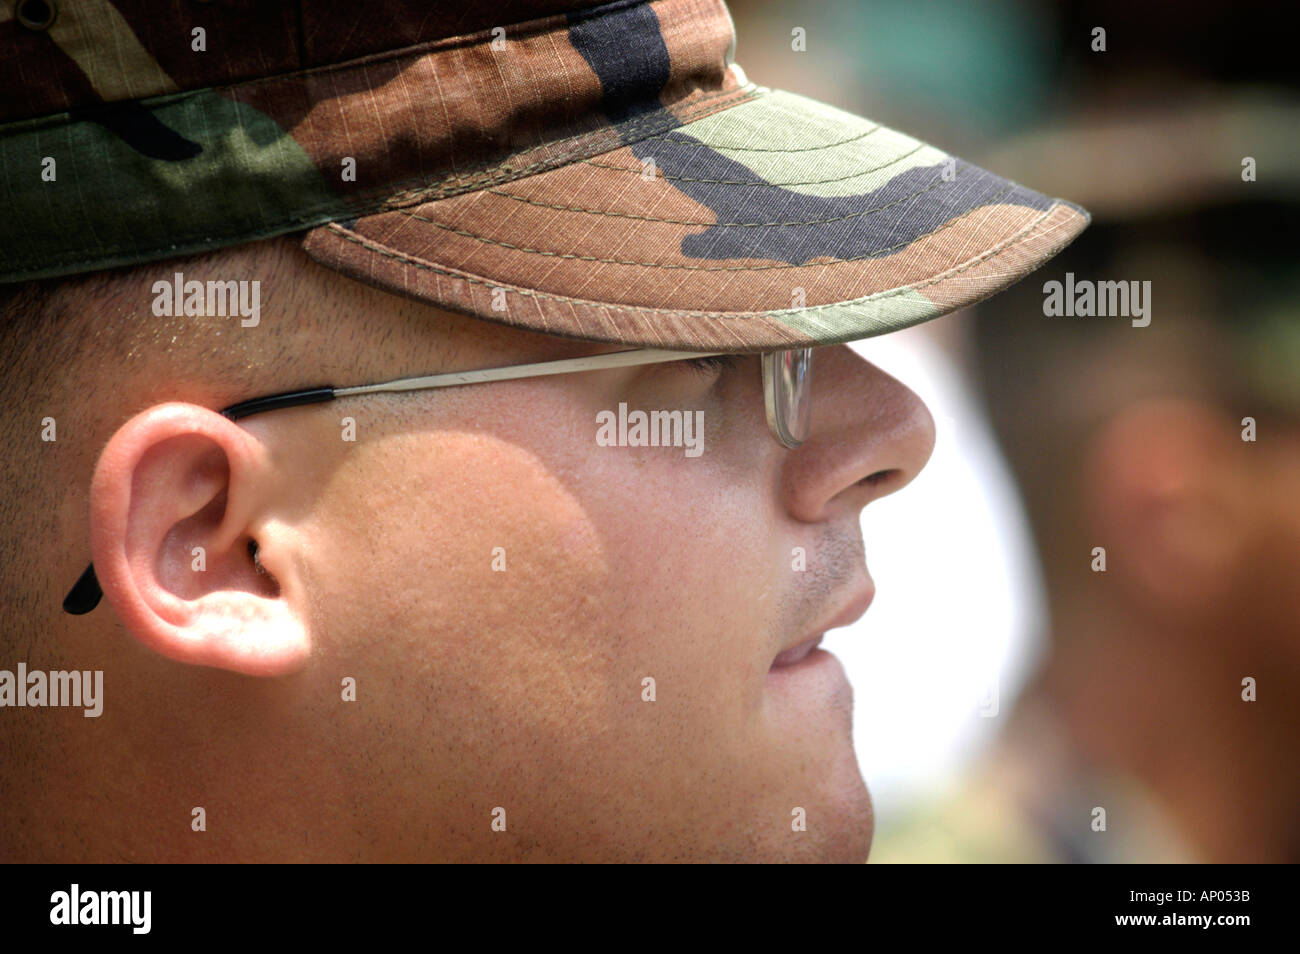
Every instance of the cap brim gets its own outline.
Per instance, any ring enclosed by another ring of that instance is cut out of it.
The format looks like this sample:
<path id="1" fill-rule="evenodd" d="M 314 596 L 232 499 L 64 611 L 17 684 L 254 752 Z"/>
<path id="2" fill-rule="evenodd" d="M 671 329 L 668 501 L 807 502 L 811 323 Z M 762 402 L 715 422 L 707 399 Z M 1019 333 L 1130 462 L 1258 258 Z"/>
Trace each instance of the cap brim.
<path id="1" fill-rule="evenodd" d="M 1079 206 L 1036 193 L 895 131 L 795 94 L 757 89 L 752 97 L 731 107 L 598 155 L 487 188 L 322 226 L 307 232 L 303 245 L 313 258 L 352 277 L 444 308 L 535 331 L 598 341 L 668 349 L 746 351 L 834 344 L 894 331 L 980 301 L 1020 279 L 1066 246 L 1090 221 Z"/>

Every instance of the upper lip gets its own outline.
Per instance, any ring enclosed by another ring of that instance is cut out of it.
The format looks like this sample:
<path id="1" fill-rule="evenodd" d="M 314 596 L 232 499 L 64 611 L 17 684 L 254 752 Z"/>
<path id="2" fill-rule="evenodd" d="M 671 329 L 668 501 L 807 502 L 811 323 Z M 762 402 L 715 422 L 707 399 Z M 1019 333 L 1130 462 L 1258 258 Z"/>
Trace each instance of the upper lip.
<path id="1" fill-rule="evenodd" d="M 816 627 L 808 631 L 797 640 L 781 647 L 777 652 L 777 656 L 786 651 L 818 638 L 828 630 L 847 625 L 857 620 L 866 612 L 874 598 L 875 592 L 873 583 L 868 579 L 865 585 L 851 594 L 845 602 L 841 603 L 833 614 L 829 615 Z"/>

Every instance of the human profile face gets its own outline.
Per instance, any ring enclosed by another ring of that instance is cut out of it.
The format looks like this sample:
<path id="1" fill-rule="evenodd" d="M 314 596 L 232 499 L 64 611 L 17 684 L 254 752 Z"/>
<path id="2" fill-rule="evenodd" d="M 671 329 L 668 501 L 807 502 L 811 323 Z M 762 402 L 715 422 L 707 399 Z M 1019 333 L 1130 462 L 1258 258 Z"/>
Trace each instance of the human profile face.
<path id="1" fill-rule="evenodd" d="M 699 368 L 682 362 L 518 381 L 365 402 L 316 415 L 327 454 L 317 463 L 310 514 L 300 529 L 312 602 L 313 661 L 327 680 L 352 674 L 365 701 L 321 729 L 375 826 L 374 856 L 415 860 L 866 860 L 872 835 L 871 804 L 850 744 L 852 692 L 836 657 L 811 645 L 827 629 L 853 621 L 872 599 L 857 517 L 863 505 L 910 482 L 931 453 L 934 426 L 914 394 L 840 345 L 817 351 L 812 434 L 797 450 L 782 449 L 767 433 L 758 356 L 738 356 L 730 367 Z M 676 446 L 605 446 L 597 441 L 599 414 L 626 409 L 703 412 L 703 452 L 693 458 Z M 339 442 L 336 418 L 345 413 L 356 421 L 356 441 Z M 553 356 L 601 351 L 603 347 L 555 341 Z M 516 331 L 495 330 L 493 347 L 507 350 Z"/>
<path id="2" fill-rule="evenodd" d="M 90 494 L 92 554 L 110 612 L 67 630 L 79 657 L 109 670 L 115 699 L 96 723 L 105 763 L 144 758 L 172 767 L 122 806 L 126 856 L 198 860 L 866 860 L 872 833 L 871 804 L 850 744 L 852 691 L 836 658 L 813 645 L 821 634 L 862 614 L 873 596 L 858 524 L 862 507 L 912 480 L 933 449 L 933 421 L 912 392 L 841 345 L 816 351 L 811 432 L 795 450 L 771 438 L 758 355 L 698 366 L 683 361 L 335 401 L 230 421 L 210 409 L 279 390 L 556 359 L 626 347 L 559 339 L 436 310 L 347 280 L 293 254 L 265 274 L 262 323 L 249 330 L 187 325 L 202 352 L 250 375 L 236 387 L 187 386 L 189 362 L 126 402 L 149 407 L 118 428 L 99 455 Z M 223 838 L 159 845 L 153 820 L 183 790 L 221 807 Z M 702 424 L 690 447 L 600 438 L 602 419 L 669 411 Z M 55 771 L 53 813 L 76 812 L 86 773 Z M 253 250 L 185 266 L 257 274 L 264 259 Z M 113 653 L 109 626 L 123 626 L 148 652 Z M 207 571 L 192 573 L 194 544 L 206 546 Z"/>

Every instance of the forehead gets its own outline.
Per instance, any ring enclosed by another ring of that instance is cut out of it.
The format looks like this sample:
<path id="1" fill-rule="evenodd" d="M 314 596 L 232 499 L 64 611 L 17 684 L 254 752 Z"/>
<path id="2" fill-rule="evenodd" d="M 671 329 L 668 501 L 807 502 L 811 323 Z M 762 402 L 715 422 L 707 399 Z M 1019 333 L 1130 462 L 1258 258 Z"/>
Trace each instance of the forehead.
<path id="1" fill-rule="evenodd" d="M 51 287 L 51 314 L 75 316 L 67 331 L 83 344 L 83 358 L 111 378 L 128 377 L 149 384 L 150 397 L 178 397 L 198 388 L 190 397 L 204 404 L 228 404 L 260 394 L 327 384 L 339 386 L 374 383 L 398 377 L 549 360 L 622 348 L 532 332 L 447 311 L 360 283 L 311 261 L 293 237 L 256 242 L 211 253 L 61 281 Z M 212 284 L 241 285 L 250 296 L 255 288 L 259 314 L 256 326 L 244 327 L 238 315 L 187 314 L 182 307 L 156 308 L 162 287 L 172 299 L 179 280 L 182 302 L 190 290 L 205 290 Z"/>
<path id="2" fill-rule="evenodd" d="M 280 239 L 243 246 L 226 260 L 219 252 L 205 272 L 221 278 L 239 278 L 241 270 L 261 280 L 262 321 L 268 335 L 294 335 L 328 353 L 351 380 L 366 373 L 379 377 L 424 373 L 443 368 L 463 368 L 539 361 L 625 349 L 625 345 L 612 345 L 535 332 L 450 311 L 365 284 L 320 265 L 303 252 L 295 239 Z M 170 276 L 172 268 L 159 268 Z"/>

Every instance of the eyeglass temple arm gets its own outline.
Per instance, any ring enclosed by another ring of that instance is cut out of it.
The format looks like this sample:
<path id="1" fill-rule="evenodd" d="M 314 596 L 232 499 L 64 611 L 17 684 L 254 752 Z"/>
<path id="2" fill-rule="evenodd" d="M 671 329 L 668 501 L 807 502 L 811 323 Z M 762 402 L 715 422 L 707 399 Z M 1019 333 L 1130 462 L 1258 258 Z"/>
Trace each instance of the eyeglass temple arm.
<path id="1" fill-rule="evenodd" d="M 237 403 L 220 412 L 230 420 L 237 420 L 257 413 L 289 407 L 331 401 L 336 396 L 334 387 L 320 387 L 278 394 Z M 91 563 L 63 599 L 63 610 L 72 615 L 83 615 L 95 609 L 103 594 Z"/>
<path id="2" fill-rule="evenodd" d="M 448 372 L 427 376 L 400 379 L 379 384 L 337 388 L 329 386 L 283 393 L 241 402 L 224 409 L 221 413 L 232 421 L 262 412 L 300 405 L 327 402 L 337 397 L 460 385 L 624 366 L 629 366 L 720 354 L 725 352 L 686 352 L 658 349 L 631 349 L 574 358 L 464 372 Z M 103 595 L 91 563 L 62 601 L 65 612 L 74 615 L 85 615 L 97 606 Z"/>

